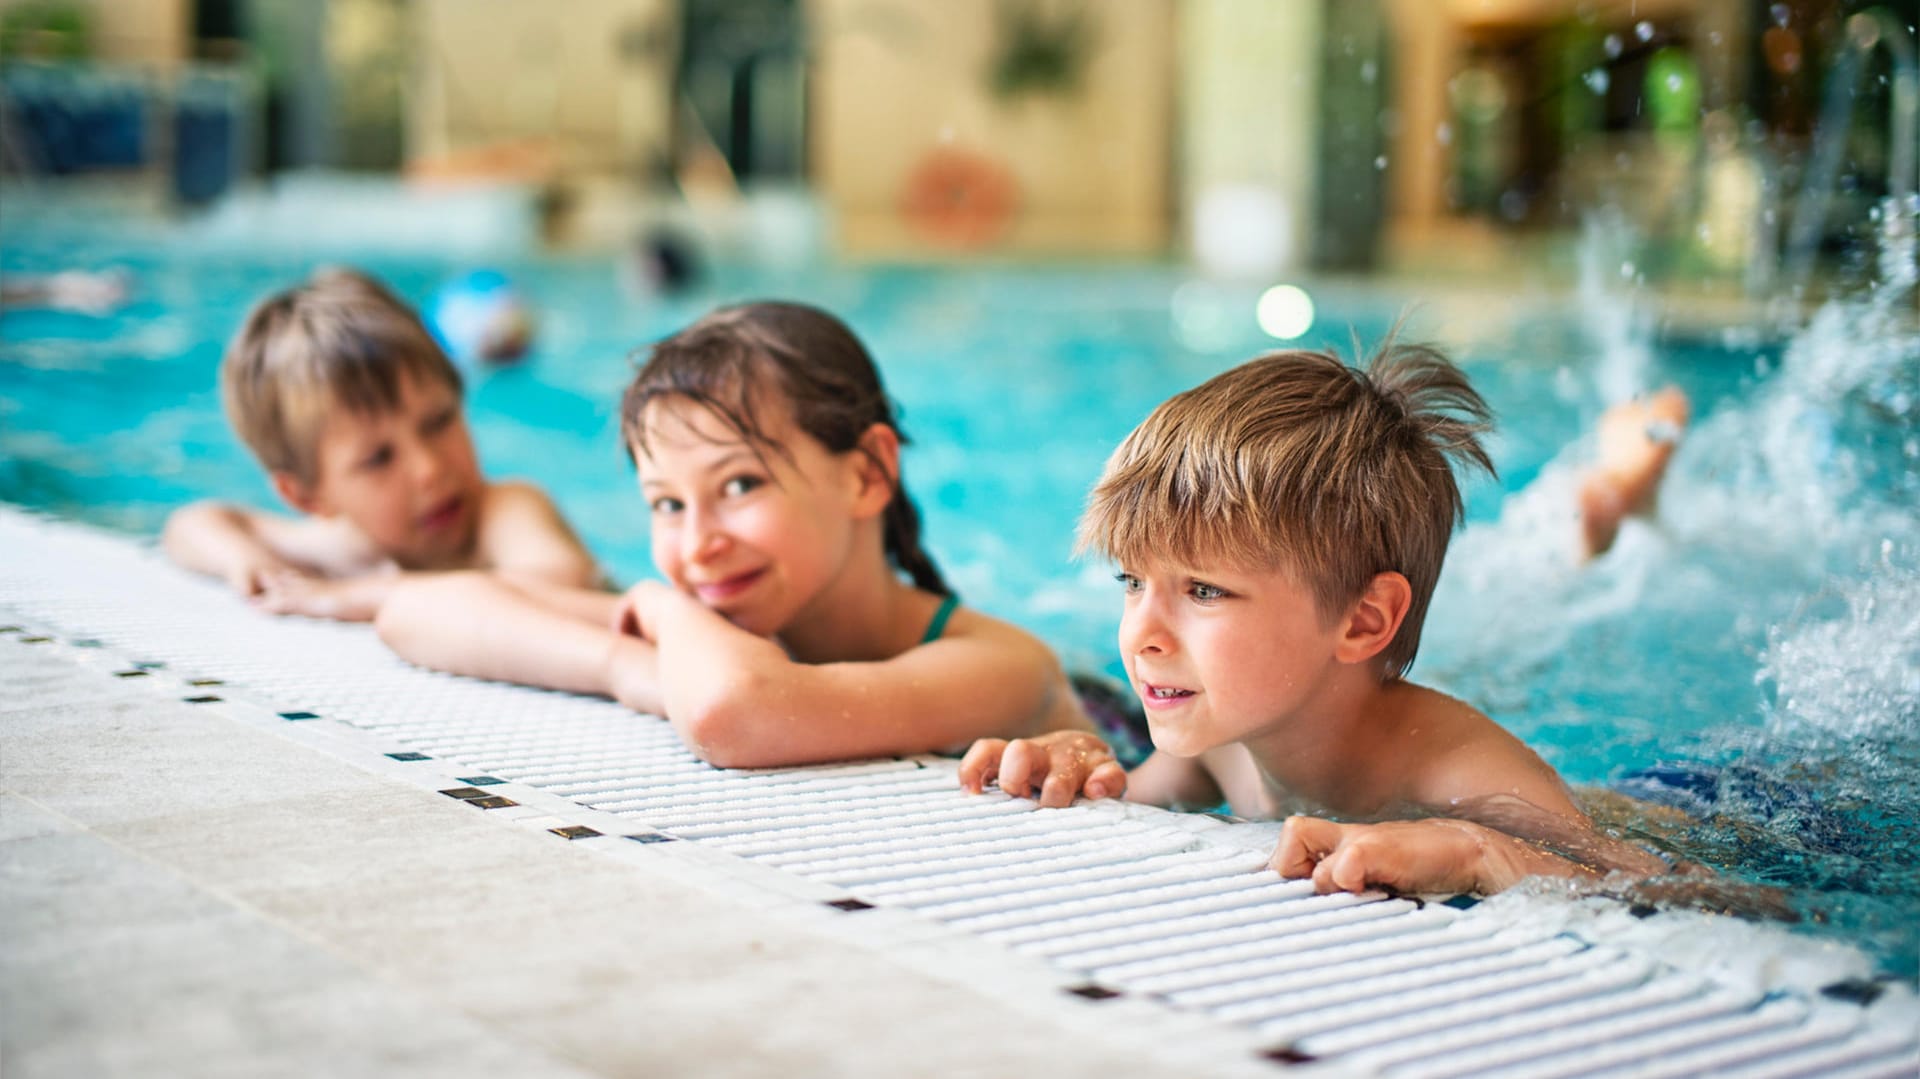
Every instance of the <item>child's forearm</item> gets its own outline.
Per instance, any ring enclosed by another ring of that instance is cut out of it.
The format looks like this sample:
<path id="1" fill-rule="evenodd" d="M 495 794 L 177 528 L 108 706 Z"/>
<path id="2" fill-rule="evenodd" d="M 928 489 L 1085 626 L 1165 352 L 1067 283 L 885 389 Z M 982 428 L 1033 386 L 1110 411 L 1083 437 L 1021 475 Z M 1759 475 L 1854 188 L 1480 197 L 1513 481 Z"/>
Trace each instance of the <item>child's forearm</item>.
<path id="1" fill-rule="evenodd" d="M 161 537 L 163 551 L 178 565 L 191 571 L 232 580 L 248 566 L 274 558 L 273 553 L 253 532 L 244 515 L 232 507 L 211 501 L 195 503 L 177 510 L 169 516 Z"/>
<path id="2" fill-rule="evenodd" d="M 594 695 L 614 696 L 607 657 L 617 640 L 611 630 L 568 612 L 543 604 L 489 575 L 470 572 L 407 578 L 382 605 L 376 624 L 382 640 L 404 659 L 419 665 L 459 674 Z"/>

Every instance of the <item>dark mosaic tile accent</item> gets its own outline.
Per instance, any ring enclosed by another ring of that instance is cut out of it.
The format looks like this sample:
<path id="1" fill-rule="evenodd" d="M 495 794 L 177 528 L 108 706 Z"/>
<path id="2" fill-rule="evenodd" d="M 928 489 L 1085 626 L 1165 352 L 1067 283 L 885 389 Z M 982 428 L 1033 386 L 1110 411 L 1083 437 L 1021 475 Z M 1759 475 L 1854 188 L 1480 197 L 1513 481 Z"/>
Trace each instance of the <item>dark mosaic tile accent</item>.
<path id="1" fill-rule="evenodd" d="M 15 625 L 0 626 L 0 634 L 6 634 L 21 633 L 25 631 L 22 626 Z"/>
<path id="2" fill-rule="evenodd" d="M 1265 1059 L 1275 1063 L 1286 1065 L 1306 1064 L 1313 1062 L 1317 1059 L 1314 1055 L 1305 1052 L 1290 1045 L 1266 1051 L 1260 1055 Z"/>
<path id="3" fill-rule="evenodd" d="M 133 664 L 136 668 L 150 671 L 164 669 L 168 666 L 164 661 L 138 661 Z"/>
<path id="4" fill-rule="evenodd" d="M 1442 905 L 1460 910 L 1469 909 L 1477 905 L 1480 901 L 1477 897 L 1467 894 L 1459 894 L 1442 901 Z"/>
<path id="5" fill-rule="evenodd" d="M 318 714 L 306 711 L 291 711 L 278 713 L 280 717 L 286 720 L 293 721 L 298 721 L 311 720 L 321 718 Z"/>
<path id="6" fill-rule="evenodd" d="M 1067 993 L 1092 1001 L 1103 1001 L 1119 997 L 1123 995 L 1121 991 L 1102 986 L 1094 983 L 1089 983 L 1067 988 Z"/>
<path id="7" fill-rule="evenodd" d="M 30 644 L 47 643 L 51 641 L 52 637 L 37 636 L 24 636 L 19 638 L 19 642 L 25 644 Z"/>
<path id="8" fill-rule="evenodd" d="M 439 790 L 439 793 L 460 800 L 469 800 L 488 796 L 487 792 L 473 787 L 459 787 Z"/>
<path id="9" fill-rule="evenodd" d="M 598 830 L 582 825 L 567 826 L 549 829 L 549 831 L 566 839 L 573 840 L 595 837 L 602 835 Z"/>
<path id="10" fill-rule="evenodd" d="M 1841 981 L 1822 987 L 1821 994 L 1829 998 L 1859 1005 L 1864 1007 L 1874 1002 L 1884 991 L 1883 986 L 1870 980 L 1854 978 Z"/>
<path id="11" fill-rule="evenodd" d="M 130 669 L 114 672 L 114 676 L 120 678 L 132 678 L 147 677 L 150 672 L 138 669 Z"/>
<path id="12" fill-rule="evenodd" d="M 483 775 L 468 777 L 458 777 L 460 782 L 477 787 L 504 784 L 506 781 L 497 777 Z"/>
<path id="13" fill-rule="evenodd" d="M 478 798 L 467 799 L 466 804 L 483 809 L 493 809 L 511 807 L 520 804 L 510 799 L 499 796 L 485 796 Z"/>
<path id="14" fill-rule="evenodd" d="M 677 837 L 660 833 L 640 833 L 624 836 L 629 840 L 644 844 L 666 843 L 676 841 Z"/>
<path id="15" fill-rule="evenodd" d="M 183 698 L 184 702 L 198 704 L 220 702 L 223 698 L 216 695 L 200 695 Z"/>
<path id="16" fill-rule="evenodd" d="M 1644 919 L 1652 916 L 1658 912 L 1658 908 L 1649 904 L 1640 903 L 1631 905 L 1627 912 L 1635 918 Z"/>
<path id="17" fill-rule="evenodd" d="M 72 646 L 79 648 L 94 649 L 100 648 L 104 646 L 103 642 L 97 639 L 88 638 L 74 640 L 70 642 Z"/>
<path id="18" fill-rule="evenodd" d="M 828 902 L 824 905 L 846 912 L 854 912 L 872 909 L 873 905 L 857 898 L 847 898 Z"/>
<path id="19" fill-rule="evenodd" d="M 189 679 L 187 685 L 198 687 L 216 686 L 225 684 L 222 679 L 209 677 Z"/>
<path id="20" fill-rule="evenodd" d="M 407 751 L 401 752 L 388 753 L 384 754 L 393 760 L 405 762 L 423 761 L 433 759 L 429 756 L 418 752 Z"/>

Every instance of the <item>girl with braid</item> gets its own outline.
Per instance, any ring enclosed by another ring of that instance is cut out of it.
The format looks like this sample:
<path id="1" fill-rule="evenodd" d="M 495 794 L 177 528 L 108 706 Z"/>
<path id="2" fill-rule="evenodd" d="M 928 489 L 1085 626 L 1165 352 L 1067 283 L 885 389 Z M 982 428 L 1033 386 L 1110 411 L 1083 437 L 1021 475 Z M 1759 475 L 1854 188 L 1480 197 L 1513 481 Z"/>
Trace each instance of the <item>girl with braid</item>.
<path id="1" fill-rule="evenodd" d="M 1057 659 L 1043 643 L 1015 626 L 961 606 L 920 543 L 918 514 L 901 484 L 900 453 L 904 438 L 867 350 L 843 323 L 821 310 L 791 303 L 759 302 L 718 310 L 654 346 L 621 403 L 623 435 L 652 515 L 651 552 L 665 582 L 643 582 L 620 596 L 475 574 L 441 576 L 406 587 L 388 601 L 377 622 L 383 639 L 409 661 L 458 673 L 612 697 L 639 711 L 664 715 L 698 756 L 724 767 L 767 767 L 961 748 L 980 737 L 1021 738 L 1061 729 L 1092 731 Z"/>

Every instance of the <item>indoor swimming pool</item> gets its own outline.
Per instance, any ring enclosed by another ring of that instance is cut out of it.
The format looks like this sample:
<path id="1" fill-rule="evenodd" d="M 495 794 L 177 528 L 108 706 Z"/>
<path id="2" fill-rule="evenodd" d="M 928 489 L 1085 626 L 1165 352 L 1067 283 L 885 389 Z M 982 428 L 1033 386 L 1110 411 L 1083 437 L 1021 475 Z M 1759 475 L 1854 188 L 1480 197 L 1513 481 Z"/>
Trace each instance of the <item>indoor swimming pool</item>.
<path id="1" fill-rule="evenodd" d="M 1295 346 L 1340 348 L 1378 341 L 1405 311 L 1408 333 L 1450 344 L 1500 418 L 1491 448 L 1501 479 L 1467 485 L 1468 524 L 1456 538 L 1412 676 L 1473 702 L 1537 749 L 1576 786 L 1602 787 L 1656 768 L 1669 802 L 1693 816 L 1619 820 L 1678 853 L 1786 891 L 1805 931 L 1857 942 L 1899 979 L 1920 969 L 1920 522 L 1920 337 L 1866 299 L 1829 308 L 1797 330 L 1639 328 L 1626 298 L 1594 292 L 1577 305 L 1435 299 L 1416 290 L 1308 285 L 1318 310 Z M 716 270 L 701 286 L 672 298 L 628 294 L 609 262 L 581 257 L 501 262 L 539 313 L 538 343 L 522 366 L 469 375 L 472 428 L 487 473 L 546 485 L 617 582 L 649 575 L 645 513 L 617 437 L 616 402 L 631 370 L 629 353 L 722 302 L 767 296 L 814 303 L 840 314 L 867 342 L 903 412 L 906 485 L 926 513 L 929 548 L 968 603 L 1031 627 L 1080 669 L 1115 673 L 1120 591 L 1108 567 L 1071 560 L 1073 526 L 1083 496 L 1111 448 L 1158 401 L 1254 354 L 1281 346 L 1254 318 L 1260 290 L 1196 283 L 1184 268 L 1163 264 Z M 224 342 L 255 297 L 303 278 L 317 257 L 196 242 L 174 230 L 54 228 L 11 219 L 0 239 L 0 271 L 122 267 L 133 281 L 132 303 L 111 316 L 9 310 L 0 320 L 0 500 L 149 536 L 180 503 L 214 494 L 272 506 L 269 487 L 222 420 L 214 374 Z M 1566 558 L 1569 524 L 1555 507 L 1583 453 L 1582 435 L 1614 392 L 1675 382 L 1694 400 L 1694 422 L 1670 469 L 1656 520 L 1632 524 L 1613 551 L 1587 567 Z M 461 267 L 434 258 L 373 253 L 353 260 L 419 302 Z"/>

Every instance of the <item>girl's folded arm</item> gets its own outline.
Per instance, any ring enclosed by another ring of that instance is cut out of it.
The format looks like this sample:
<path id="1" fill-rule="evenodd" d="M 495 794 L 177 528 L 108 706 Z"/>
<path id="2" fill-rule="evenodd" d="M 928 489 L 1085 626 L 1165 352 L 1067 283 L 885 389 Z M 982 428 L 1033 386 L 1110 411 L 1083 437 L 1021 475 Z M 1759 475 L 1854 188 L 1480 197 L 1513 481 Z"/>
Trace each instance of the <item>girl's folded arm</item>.
<path id="1" fill-rule="evenodd" d="M 1056 726 L 1084 725 L 1058 663 L 1044 646 L 1013 627 L 992 625 L 963 636 L 952 635 L 886 660 L 808 664 L 792 661 L 776 643 L 742 632 L 696 603 L 651 604 L 648 634 L 661 641 L 659 657 L 665 712 L 696 754 L 714 764 L 729 767 L 769 767 L 960 748 L 976 737 L 1026 735 Z"/>

